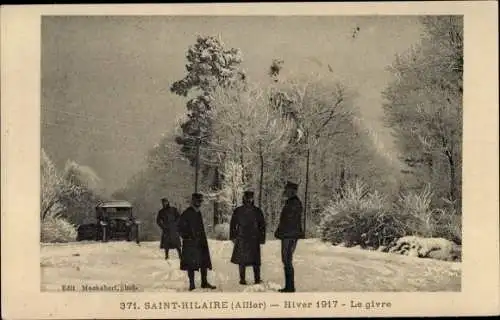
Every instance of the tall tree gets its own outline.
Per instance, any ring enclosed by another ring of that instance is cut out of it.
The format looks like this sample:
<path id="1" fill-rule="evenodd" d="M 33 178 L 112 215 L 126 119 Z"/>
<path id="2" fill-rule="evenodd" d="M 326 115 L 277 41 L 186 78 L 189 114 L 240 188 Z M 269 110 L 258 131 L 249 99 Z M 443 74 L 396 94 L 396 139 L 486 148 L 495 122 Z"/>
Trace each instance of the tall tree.
<path id="1" fill-rule="evenodd" d="M 226 191 L 226 195 L 234 194 L 238 196 L 243 187 L 258 187 L 258 204 L 262 207 L 264 176 L 264 169 L 268 158 L 274 154 L 278 154 L 283 151 L 289 142 L 291 123 L 282 118 L 281 113 L 270 105 L 270 91 L 256 86 L 244 90 L 234 89 L 223 89 L 216 92 L 214 101 L 216 108 L 214 115 L 214 139 L 217 146 L 224 149 L 227 156 L 223 159 L 228 170 L 225 176 L 225 180 L 231 180 L 235 174 L 239 177 L 237 183 L 229 185 L 237 191 L 234 192 Z"/>
<path id="2" fill-rule="evenodd" d="M 205 165 L 201 170 L 207 177 L 210 172 L 212 176 L 211 189 L 220 189 L 220 177 L 219 168 L 214 158 L 214 153 L 208 148 L 212 139 L 212 122 L 210 114 L 213 110 L 213 91 L 219 87 L 231 87 L 240 85 L 245 82 L 246 77 L 244 72 L 239 68 L 242 61 L 240 50 L 235 48 L 226 49 L 220 38 L 209 36 L 198 36 L 195 44 L 188 49 L 186 56 L 187 60 L 186 69 L 187 73 L 184 78 L 173 83 L 170 89 L 175 94 L 186 97 L 193 96 L 187 103 L 188 119 L 181 125 L 182 133 L 176 140 L 182 147 L 181 151 L 195 168 L 195 190 L 198 191 L 198 186 L 200 166 Z M 214 201 L 214 226 L 218 221 L 218 202 Z M 200 159 L 208 159 L 202 164 Z"/>
<path id="3" fill-rule="evenodd" d="M 49 215 L 53 213 L 57 213 L 63 209 L 61 199 L 64 194 L 73 191 L 70 189 L 77 189 L 73 186 L 67 185 L 57 170 L 54 164 L 43 148 L 41 150 L 41 197 L 40 216 L 41 220 L 45 219 Z"/>
<path id="4" fill-rule="evenodd" d="M 173 83 L 170 89 L 173 93 L 185 97 L 191 97 L 187 104 L 187 120 L 181 124 L 182 132 L 180 136 L 175 140 L 183 146 L 181 150 L 194 166 L 196 156 L 195 149 L 198 142 L 203 146 L 208 146 L 211 139 L 212 131 L 212 124 L 210 114 L 213 107 L 213 92 L 219 87 L 230 87 L 240 82 L 245 80 L 245 75 L 240 69 L 240 65 L 242 61 L 240 50 L 234 48 L 226 49 L 220 39 L 212 36 L 198 36 L 194 45 L 189 47 L 186 56 L 188 62 L 186 66 L 187 75 L 184 78 Z"/>
<path id="5" fill-rule="evenodd" d="M 348 134 L 352 132 L 345 132 L 345 123 L 350 121 L 352 117 L 352 113 L 351 106 L 348 102 L 348 95 L 344 86 L 339 83 L 326 78 L 301 78 L 283 82 L 279 91 L 286 97 L 286 101 L 291 101 L 286 106 L 287 110 L 283 110 L 296 124 L 297 131 L 295 140 L 293 143 L 296 149 L 296 155 L 305 159 L 304 199 L 305 217 L 307 216 L 309 205 L 309 191 L 310 173 L 311 151 L 314 152 L 322 136 L 326 136 L 334 140 L 338 134 Z"/>
<path id="6" fill-rule="evenodd" d="M 435 189 L 439 189 L 442 182 L 446 183 L 444 190 L 438 190 L 437 194 L 450 200 L 459 208 L 461 195 L 461 169 L 463 102 L 463 16 L 431 16 L 421 18 L 424 34 L 419 45 L 409 50 L 407 54 L 398 56 L 390 68 L 395 77 L 384 92 L 386 102 L 384 106 L 387 124 L 393 129 L 404 160 L 411 169 L 411 173 L 420 178 L 421 183 L 432 183 Z"/>

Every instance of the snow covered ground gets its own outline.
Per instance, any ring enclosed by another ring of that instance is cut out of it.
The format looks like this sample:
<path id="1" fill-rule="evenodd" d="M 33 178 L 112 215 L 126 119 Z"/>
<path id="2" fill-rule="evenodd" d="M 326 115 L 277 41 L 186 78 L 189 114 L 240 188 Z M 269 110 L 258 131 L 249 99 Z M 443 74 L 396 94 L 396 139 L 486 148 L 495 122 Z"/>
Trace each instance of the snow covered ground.
<path id="1" fill-rule="evenodd" d="M 314 238 L 299 241 L 294 259 L 297 291 L 322 292 L 404 291 L 408 292 L 423 291 L 461 291 L 461 262 L 446 262 L 351 248 L 334 247 Z M 187 291 L 187 275 L 179 269 L 179 261 L 175 250 L 170 251 L 170 260 L 165 260 L 157 242 L 144 242 L 139 245 L 132 242 L 79 242 L 62 244 L 41 244 L 41 291 L 62 291 L 63 285 L 74 285 L 79 289 L 81 285 L 106 284 L 135 284 L 139 291 Z M 262 257 L 262 277 L 265 283 L 258 286 L 253 285 L 243 286 L 238 284 L 238 267 L 229 262 L 233 246 L 231 242 L 209 240 L 214 271 L 209 272 L 209 281 L 217 286 L 217 291 L 231 292 L 240 291 L 274 291 L 283 285 L 283 272 L 280 256 L 280 243 L 275 240 L 269 241 L 263 246 Z M 247 269 L 247 282 L 251 284 L 253 280 L 252 269 Z M 197 274 L 197 285 L 199 285 L 199 274 Z"/>

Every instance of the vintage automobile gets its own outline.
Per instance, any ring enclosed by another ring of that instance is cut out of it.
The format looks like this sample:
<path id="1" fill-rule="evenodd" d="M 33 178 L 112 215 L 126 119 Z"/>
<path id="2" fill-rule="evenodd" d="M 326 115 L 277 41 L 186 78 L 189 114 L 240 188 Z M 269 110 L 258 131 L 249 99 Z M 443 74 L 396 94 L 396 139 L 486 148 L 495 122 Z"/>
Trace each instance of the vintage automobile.
<path id="1" fill-rule="evenodd" d="M 123 239 L 129 241 L 135 240 L 139 244 L 139 229 L 140 221 L 135 218 L 133 214 L 133 207 L 128 201 L 120 200 L 116 200 L 99 203 L 96 207 L 96 223 L 85 224 L 78 226 L 77 241 L 88 240 L 102 241 L 117 240 Z"/>

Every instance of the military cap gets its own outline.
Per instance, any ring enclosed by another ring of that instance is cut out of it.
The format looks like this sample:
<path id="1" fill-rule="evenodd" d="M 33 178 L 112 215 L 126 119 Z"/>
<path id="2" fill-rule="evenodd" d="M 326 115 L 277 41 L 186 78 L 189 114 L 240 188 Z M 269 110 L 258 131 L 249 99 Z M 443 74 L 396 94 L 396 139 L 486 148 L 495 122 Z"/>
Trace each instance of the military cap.
<path id="1" fill-rule="evenodd" d="M 162 196 L 161 201 L 168 201 L 168 198 L 164 197 L 163 198 Z"/>
<path id="2" fill-rule="evenodd" d="M 245 192 L 244 190 L 244 196 L 247 197 L 253 197 L 254 195 L 254 191 L 250 190 L 246 190 Z"/>
<path id="3" fill-rule="evenodd" d="M 194 199 L 202 200 L 203 199 L 203 195 L 200 193 L 193 193 L 192 196 L 193 200 Z"/>
<path id="4" fill-rule="evenodd" d="M 298 189 L 298 184 L 290 181 L 286 181 L 288 182 L 286 183 L 285 188 L 288 188 L 296 190 Z"/>

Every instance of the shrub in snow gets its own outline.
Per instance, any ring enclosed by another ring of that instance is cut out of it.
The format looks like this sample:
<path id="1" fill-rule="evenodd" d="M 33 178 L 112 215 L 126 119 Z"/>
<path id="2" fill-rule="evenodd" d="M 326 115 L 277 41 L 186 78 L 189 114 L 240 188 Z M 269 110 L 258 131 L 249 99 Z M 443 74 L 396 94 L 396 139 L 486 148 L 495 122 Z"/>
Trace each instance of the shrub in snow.
<path id="1" fill-rule="evenodd" d="M 412 224 L 413 216 L 396 213 L 386 203 L 385 198 L 375 192 L 369 192 L 367 185 L 357 180 L 354 184 L 348 185 L 340 198 L 330 203 L 325 209 L 321 216 L 319 229 L 321 239 L 336 245 L 342 243 L 347 247 L 352 247 L 358 245 L 364 248 L 370 247 L 377 248 L 382 245 L 387 245 L 395 239 L 399 238 L 408 234 L 410 230 L 408 226 Z"/>
<path id="2" fill-rule="evenodd" d="M 77 232 L 75 226 L 63 218 L 56 215 L 50 215 L 43 220 L 41 224 L 41 242 L 46 243 L 54 243 L 71 242 L 76 240 Z"/>
<path id="3" fill-rule="evenodd" d="M 453 205 L 448 208 L 432 208 L 432 200 L 434 195 L 429 186 L 428 186 L 418 193 L 412 192 L 401 194 L 396 204 L 396 208 L 401 214 L 413 216 L 412 222 L 408 227 L 411 229 L 409 235 L 417 235 L 428 238 L 444 238 L 453 241 L 458 244 L 461 244 L 461 215 L 456 212 Z"/>
<path id="4" fill-rule="evenodd" d="M 391 253 L 424 258 L 430 258 L 447 261 L 461 261 L 461 246 L 460 246 L 449 240 L 442 238 L 425 238 L 414 236 L 406 236 L 392 242 L 384 251 Z"/>
<path id="5" fill-rule="evenodd" d="M 439 219 L 437 221 L 434 228 L 434 237 L 442 237 L 452 241 L 459 245 L 463 244 L 462 243 L 462 218 L 461 214 L 456 214 L 454 209 L 444 210 L 440 209 Z"/>
<path id="6" fill-rule="evenodd" d="M 364 183 L 357 181 L 347 186 L 341 196 L 330 203 L 322 213 L 319 229 L 321 239 L 336 245 L 344 243 L 346 247 L 360 246 L 364 248 L 370 248 L 375 249 L 381 246 L 386 246 L 395 240 L 405 236 L 416 235 L 428 238 L 444 238 L 461 244 L 461 216 L 455 213 L 453 209 L 439 209 L 431 207 L 433 195 L 429 187 L 418 193 L 401 194 L 398 200 L 393 205 L 386 202 L 386 199 L 376 192 L 370 192 Z"/>
<path id="7" fill-rule="evenodd" d="M 223 223 L 215 226 L 214 231 L 214 235 L 216 240 L 229 240 L 230 230 L 230 225 L 227 223 Z"/>

